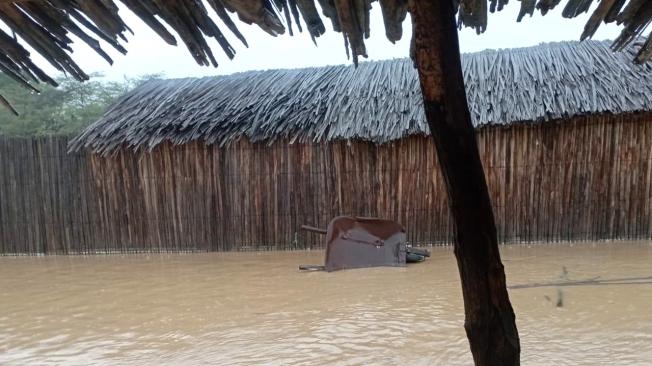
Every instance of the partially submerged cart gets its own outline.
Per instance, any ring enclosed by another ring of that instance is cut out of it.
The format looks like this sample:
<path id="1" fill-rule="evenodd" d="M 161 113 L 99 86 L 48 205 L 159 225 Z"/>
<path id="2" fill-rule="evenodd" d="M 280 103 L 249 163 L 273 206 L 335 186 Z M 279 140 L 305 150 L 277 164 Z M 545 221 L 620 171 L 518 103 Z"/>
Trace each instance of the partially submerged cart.
<path id="1" fill-rule="evenodd" d="M 344 269 L 384 266 L 404 266 L 408 263 L 420 262 L 431 255 L 427 250 L 413 248 L 407 245 L 405 230 L 401 225 L 394 221 L 376 218 L 366 218 L 341 216 L 333 219 L 325 230 L 304 225 L 302 229 L 325 235 L 326 252 L 324 265 L 303 265 L 298 268 L 302 270 L 324 270 L 329 272 Z"/>

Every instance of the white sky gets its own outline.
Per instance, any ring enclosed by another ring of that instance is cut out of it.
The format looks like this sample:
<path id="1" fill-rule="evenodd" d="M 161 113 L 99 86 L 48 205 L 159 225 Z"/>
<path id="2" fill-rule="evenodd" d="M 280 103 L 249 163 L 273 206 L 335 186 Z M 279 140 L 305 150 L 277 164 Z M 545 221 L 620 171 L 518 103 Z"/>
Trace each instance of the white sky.
<path id="1" fill-rule="evenodd" d="M 317 39 L 318 47 L 314 46 L 306 31 L 291 37 L 287 34 L 274 38 L 253 25 L 235 22 L 249 43 L 249 48 L 244 47 L 216 17 L 212 17 L 237 51 L 234 60 L 229 60 L 215 41 L 209 40 L 220 65 L 216 68 L 198 66 L 177 36 L 178 46 L 169 46 L 127 9 L 121 6 L 120 11 L 129 27 L 134 31 L 134 35 L 128 35 L 128 55 L 124 56 L 105 43 L 103 47 L 114 58 L 114 65 L 110 66 L 89 48 L 80 42 L 76 45 L 73 57 L 87 73 L 99 72 L 105 75 L 107 79 L 116 80 L 145 74 L 162 73 L 169 78 L 228 74 L 241 71 L 280 68 L 291 68 L 351 63 L 346 57 L 342 35 L 333 31 L 329 20 L 324 17 L 327 33 Z M 560 17 L 564 2 L 543 18 L 537 11 L 533 17 L 526 17 L 520 24 L 515 21 L 520 5 L 518 1 L 513 1 L 501 12 L 489 15 L 488 30 L 483 35 L 476 35 L 474 30 L 467 28 L 460 32 L 461 52 L 471 52 L 489 49 L 530 46 L 545 42 L 579 39 L 589 13 L 571 20 Z M 411 35 L 411 27 L 409 19 L 404 23 L 404 38 L 394 46 L 385 38 L 383 25 L 378 3 L 374 3 L 372 12 L 371 37 L 366 41 L 369 59 L 376 60 L 407 57 Z M 594 39 L 614 39 L 619 33 L 619 26 L 602 24 Z M 54 75 L 55 71 L 43 60 L 35 57 L 38 64 Z"/>

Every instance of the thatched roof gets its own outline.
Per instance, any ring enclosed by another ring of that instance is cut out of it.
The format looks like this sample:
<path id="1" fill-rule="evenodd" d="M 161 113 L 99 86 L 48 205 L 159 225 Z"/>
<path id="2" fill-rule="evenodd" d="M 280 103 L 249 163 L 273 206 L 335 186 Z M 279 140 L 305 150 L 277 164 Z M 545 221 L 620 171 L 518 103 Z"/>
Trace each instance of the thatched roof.
<path id="1" fill-rule="evenodd" d="M 55 85 L 55 81 L 32 62 L 32 56 L 22 44 L 27 43 L 57 69 L 81 80 L 89 78 L 71 57 L 72 34 L 91 47 L 111 64 L 111 59 L 101 46 L 100 40 L 125 54 L 126 35 L 130 30 L 123 20 L 115 0 L 0 0 L 0 20 L 14 32 L 13 36 L 0 29 L 0 70 L 29 88 L 33 88 L 29 82 L 45 82 Z M 207 42 L 207 38 L 214 38 L 228 57 L 233 59 L 235 51 L 218 25 L 210 15 L 203 0 L 119 0 L 169 44 L 177 45 L 177 38 L 167 29 L 172 28 L 199 64 L 217 66 L 217 62 Z M 234 12 L 243 23 L 254 23 L 273 36 L 284 33 L 287 28 L 292 35 L 292 24 L 301 31 L 300 18 L 314 40 L 327 30 L 314 0 L 205 0 L 226 28 L 246 46 L 246 41 L 229 15 Z M 342 32 L 347 49 L 356 64 L 358 56 L 366 57 L 365 38 L 369 37 L 369 15 L 373 0 L 317 0 L 324 16 L 329 20 L 334 31 Z M 602 22 L 616 22 L 623 25 L 622 35 L 612 44 L 615 49 L 621 48 L 642 34 L 652 18 L 652 2 L 645 0 L 601 0 L 587 23 L 582 39 L 590 37 Z M 459 23 L 482 32 L 487 28 L 487 11 L 501 10 L 508 0 L 459 0 Z M 407 15 L 409 0 L 380 0 L 387 38 L 392 42 L 401 38 L 403 22 Z M 521 0 L 521 11 L 517 20 L 539 8 L 543 15 L 559 4 L 561 0 Z M 594 0 L 568 0 L 561 15 L 571 18 L 588 11 Z M 637 62 L 652 58 L 652 46 L 650 37 L 636 55 Z M 0 104 L 8 104 L 1 96 Z"/>
<path id="2" fill-rule="evenodd" d="M 408 59 L 362 63 L 357 69 L 351 66 L 340 66 L 287 70 L 254 71 L 225 76 L 150 81 L 121 98 L 101 119 L 86 129 L 70 146 L 76 149 L 86 146 L 104 154 L 120 147 L 151 148 L 166 140 L 179 144 L 195 140 L 224 144 L 239 138 L 270 142 L 286 138 L 292 141 L 326 141 L 336 139 L 362 139 L 382 143 L 410 135 L 428 133 L 416 71 Z M 570 116 L 595 113 L 622 113 L 652 110 L 652 64 L 637 65 L 629 62 L 636 51 L 634 46 L 617 53 L 609 52 L 609 42 L 586 41 L 554 43 L 533 47 L 466 54 L 462 57 L 468 99 L 475 126 L 521 122 L 539 122 Z"/>

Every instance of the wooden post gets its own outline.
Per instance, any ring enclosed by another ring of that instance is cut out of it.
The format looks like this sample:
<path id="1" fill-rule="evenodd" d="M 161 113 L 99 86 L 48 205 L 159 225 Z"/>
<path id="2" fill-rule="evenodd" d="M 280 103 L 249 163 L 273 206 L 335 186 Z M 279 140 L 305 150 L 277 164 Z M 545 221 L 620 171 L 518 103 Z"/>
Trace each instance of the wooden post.
<path id="1" fill-rule="evenodd" d="M 465 328 L 476 365 L 496 365 L 507 366 L 520 364 L 520 348 L 514 313 L 507 293 L 505 275 L 498 248 L 496 229 L 489 194 L 467 103 L 462 72 L 453 0 L 410 0 L 409 4 L 414 28 L 413 43 L 413 57 L 419 74 L 426 116 L 436 147 L 456 228 L 455 237 L 455 251 L 461 279 L 465 311 Z"/>

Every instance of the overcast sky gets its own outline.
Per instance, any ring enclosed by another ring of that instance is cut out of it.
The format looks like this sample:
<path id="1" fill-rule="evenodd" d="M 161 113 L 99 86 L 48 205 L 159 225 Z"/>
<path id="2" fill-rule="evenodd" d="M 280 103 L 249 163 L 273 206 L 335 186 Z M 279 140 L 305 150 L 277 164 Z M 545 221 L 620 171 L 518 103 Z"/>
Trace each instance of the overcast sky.
<path id="1" fill-rule="evenodd" d="M 224 74 L 250 70 L 304 67 L 351 63 L 346 57 L 342 34 L 333 32 L 329 21 L 325 18 L 327 34 L 317 39 L 318 46 L 314 46 L 306 31 L 291 38 L 288 34 L 273 38 L 255 26 L 237 22 L 238 26 L 249 43 L 249 48 L 244 47 L 217 19 L 216 23 L 224 32 L 237 52 L 233 61 L 227 58 L 214 40 L 210 40 L 219 63 L 219 68 L 197 66 L 182 43 L 176 47 L 167 45 L 129 10 L 122 6 L 120 11 L 129 27 L 134 31 L 135 35 L 128 35 L 127 55 L 123 56 L 104 43 L 104 48 L 111 54 L 115 62 L 110 66 L 85 45 L 77 45 L 73 56 L 87 73 L 100 72 L 108 79 L 114 80 L 146 74 L 161 73 L 170 78 Z M 561 18 L 562 4 L 543 18 L 538 12 L 532 17 L 527 17 L 519 24 L 515 20 L 521 3 L 512 0 L 501 13 L 490 14 L 487 32 L 477 36 L 474 30 L 466 28 L 460 31 L 461 52 L 472 52 L 489 49 L 531 46 L 539 43 L 578 39 L 588 18 L 588 13 L 572 20 Z M 408 19 L 404 24 L 404 38 L 396 44 L 392 44 L 384 37 L 384 29 L 378 3 L 374 2 L 372 13 L 371 36 L 366 43 L 370 60 L 376 60 L 407 57 L 411 35 L 411 26 Z M 602 24 L 594 39 L 613 39 L 619 34 L 619 26 Z M 36 62 L 52 73 L 57 74 L 42 60 Z"/>

